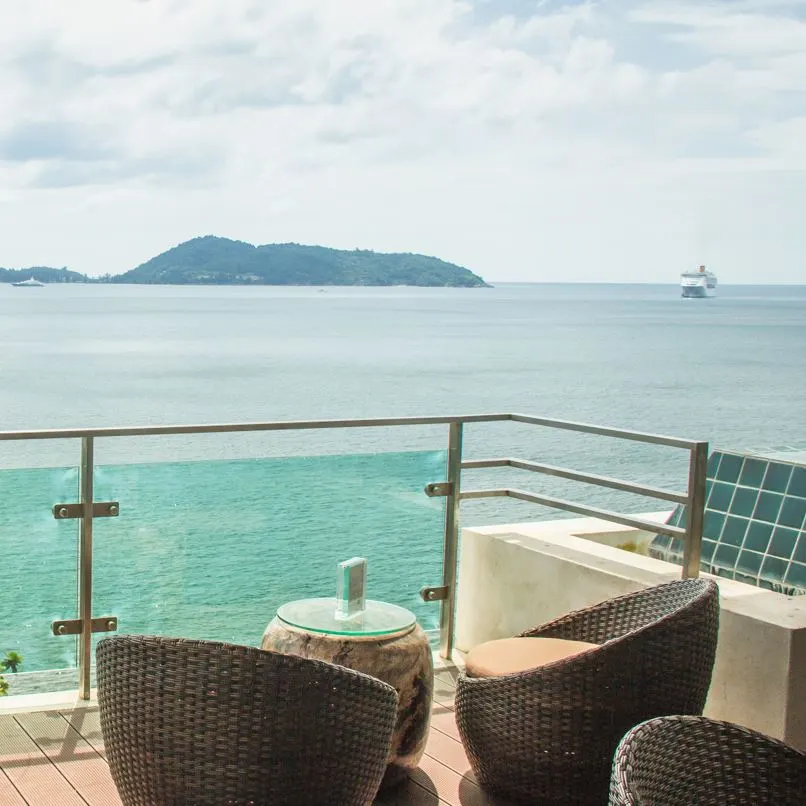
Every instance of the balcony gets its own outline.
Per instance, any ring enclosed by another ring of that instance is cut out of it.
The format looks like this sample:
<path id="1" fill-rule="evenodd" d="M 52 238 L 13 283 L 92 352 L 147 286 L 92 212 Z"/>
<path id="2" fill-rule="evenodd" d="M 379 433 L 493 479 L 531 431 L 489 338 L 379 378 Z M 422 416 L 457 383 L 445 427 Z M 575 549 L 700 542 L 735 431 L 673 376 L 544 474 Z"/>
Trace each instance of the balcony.
<path id="1" fill-rule="evenodd" d="M 438 673 L 427 754 L 406 784 L 378 804 L 499 804 L 478 789 L 462 750 L 452 712 L 453 683 L 464 651 L 484 640 L 507 636 L 568 611 L 651 583 L 700 574 L 707 482 L 708 443 L 516 414 L 0 433 L 7 469 L 0 470 L 0 493 L 5 498 L 4 543 L 27 548 L 7 553 L 15 617 L 0 626 L 0 647 L 23 653 L 24 671 L 7 675 L 11 695 L 0 700 L 0 803 L 116 803 L 93 701 L 95 642 L 107 631 L 180 635 L 255 645 L 277 606 L 290 599 L 331 593 L 336 562 L 357 554 L 369 558 L 370 595 L 410 608 L 431 637 Z M 729 580 L 720 580 L 724 616 L 714 681 L 706 712 L 806 747 L 806 721 L 796 706 L 806 695 L 806 610 L 803 600 Z M 683 451 L 685 459 L 674 464 L 680 491 L 513 456 L 541 455 L 528 436 L 536 431 L 601 438 L 624 445 Z M 460 504 L 521 501 L 574 514 L 582 518 L 459 529 Z M 489 427 L 503 450 L 491 458 L 466 458 L 467 428 Z M 642 555 L 641 550 L 657 534 L 676 541 L 683 552 L 678 565 Z M 575 485 L 574 498 L 521 488 L 525 476 Z M 607 505 L 615 494 L 662 502 L 664 509 L 638 514 L 628 503 L 619 511 Z M 389 434 L 416 431 L 417 437 L 400 446 Z M 681 507 L 687 516 L 668 522 L 673 507 Z M 317 546 L 309 554 L 299 550 L 302 538 Z M 384 436 L 349 440 L 357 432 Z M 470 487 L 469 478 L 493 482 Z M 205 441 L 197 452 L 187 440 Z"/>

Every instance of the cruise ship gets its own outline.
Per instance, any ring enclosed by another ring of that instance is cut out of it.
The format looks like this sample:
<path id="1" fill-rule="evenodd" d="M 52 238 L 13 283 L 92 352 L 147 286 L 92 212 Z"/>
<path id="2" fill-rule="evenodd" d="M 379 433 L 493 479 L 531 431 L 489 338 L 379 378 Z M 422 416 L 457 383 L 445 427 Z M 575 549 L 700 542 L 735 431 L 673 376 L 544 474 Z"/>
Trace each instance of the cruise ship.
<path id="1" fill-rule="evenodd" d="M 716 293 L 717 277 L 713 272 L 707 271 L 703 264 L 695 271 L 681 273 L 681 290 L 682 297 L 693 298 L 715 297 Z"/>

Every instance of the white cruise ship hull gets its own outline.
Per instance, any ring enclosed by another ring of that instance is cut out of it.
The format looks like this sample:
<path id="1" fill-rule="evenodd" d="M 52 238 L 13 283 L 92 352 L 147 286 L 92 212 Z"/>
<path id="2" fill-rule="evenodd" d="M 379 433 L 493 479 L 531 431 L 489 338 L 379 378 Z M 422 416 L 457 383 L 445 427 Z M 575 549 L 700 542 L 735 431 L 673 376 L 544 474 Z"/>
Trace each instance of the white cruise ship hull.
<path id="1" fill-rule="evenodd" d="M 715 275 L 710 272 L 694 272 L 681 274 L 681 296 L 688 298 L 700 298 L 715 297 L 717 280 Z"/>
<path id="2" fill-rule="evenodd" d="M 715 297 L 716 295 L 715 289 L 709 288 L 705 285 L 687 286 L 681 286 L 681 297 L 698 298 Z"/>

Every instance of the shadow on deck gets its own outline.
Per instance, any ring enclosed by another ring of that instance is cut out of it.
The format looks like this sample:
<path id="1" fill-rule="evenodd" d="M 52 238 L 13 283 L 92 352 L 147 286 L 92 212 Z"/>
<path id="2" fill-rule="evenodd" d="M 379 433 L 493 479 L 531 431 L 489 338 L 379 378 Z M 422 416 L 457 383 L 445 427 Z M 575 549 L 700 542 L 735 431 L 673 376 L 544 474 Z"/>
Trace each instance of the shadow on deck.
<path id="1" fill-rule="evenodd" d="M 120 806 L 120 800 L 111 777 L 105 757 L 97 707 L 42 711 L 0 715 L 0 805 L 9 806 Z M 419 767 L 403 785 L 375 800 L 377 806 L 507 806 L 500 800 L 484 794 L 475 782 L 459 738 L 453 713 L 455 670 L 442 668 L 436 675 L 431 727 L 427 747 Z"/>

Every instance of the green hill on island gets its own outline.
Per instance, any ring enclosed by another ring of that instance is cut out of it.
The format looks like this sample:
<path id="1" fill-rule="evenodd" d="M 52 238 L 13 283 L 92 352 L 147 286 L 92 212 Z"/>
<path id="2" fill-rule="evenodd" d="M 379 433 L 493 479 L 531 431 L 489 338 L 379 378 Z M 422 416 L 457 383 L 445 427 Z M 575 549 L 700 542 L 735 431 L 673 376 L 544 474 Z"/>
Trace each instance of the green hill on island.
<path id="1" fill-rule="evenodd" d="M 385 254 L 362 250 L 340 250 L 317 246 L 308 246 L 290 243 L 255 246 L 245 242 L 212 236 L 204 236 L 187 241 L 157 256 L 122 275 L 106 278 L 106 282 L 150 284 L 200 284 L 352 286 L 393 286 L 488 287 L 483 279 L 465 268 L 432 257 L 406 253 Z"/>
<path id="2" fill-rule="evenodd" d="M 343 250 L 290 243 L 257 246 L 244 242 L 213 236 L 204 236 L 187 241 L 122 274 L 94 278 L 66 268 L 34 267 L 23 269 L 0 268 L 0 282 L 12 283 L 31 278 L 43 283 L 102 283 L 147 284 L 350 286 L 489 287 L 482 278 L 465 268 L 433 257 L 409 253 L 379 253 L 367 250 Z"/>
<path id="3" fill-rule="evenodd" d="M 58 268 L 36 266 L 24 269 L 10 269 L 0 267 L 0 283 L 14 283 L 30 279 L 34 279 L 42 283 L 65 283 L 88 282 L 88 278 L 84 275 L 66 268 Z"/>

